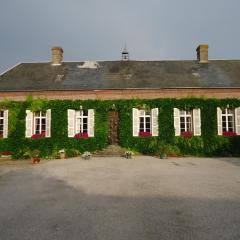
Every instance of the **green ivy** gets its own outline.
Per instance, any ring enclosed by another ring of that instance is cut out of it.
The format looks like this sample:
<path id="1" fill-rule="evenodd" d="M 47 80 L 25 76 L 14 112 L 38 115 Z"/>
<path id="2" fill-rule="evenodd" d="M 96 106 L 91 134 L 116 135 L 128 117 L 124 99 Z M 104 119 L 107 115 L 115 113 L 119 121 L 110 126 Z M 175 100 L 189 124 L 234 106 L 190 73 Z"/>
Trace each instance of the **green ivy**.
<path id="1" fill-rule="evenodd" d="M 119 134 L 120 146 L 147 154 L 154 154 L 158 153 L 161 144 L 165 144 L 172 149 L 176 149 L 183 155 L 198 155 L 213 156 L 217 155 L 226 156 L 240 156 L 240 137 L 229 137 L 217 136 L 217 115 L 216 111 L 217 107 L 225 108 L 230 107 L 240 107 L 240 100 L 236 99 L 224 99 L 220 100 L 214 99 L 195 98 L 173 99 L 162 99 L 146 100 L 142 99 L 120 100 L 108 100 L 104 101 L 96 100 L 61 100 L 33 99 L 30 95 L 24 102 L 16 102 L 7 100 L 0 102 L 0 109 L 9 109 L 9 135 L 7 139 L 0 139 L 0 151 L 9 151 L 14 152 L 16 158 L 21 158 L 24 152 L 36 149 L 40 150 L 42 157 L 50 156 L 55 152 L 61 149 L 75 149 L 80 152 L 91 151 L 91 152 L 105 148 L 109 144 L 108 133 L 108 110 L 115 110 L 119 112 L 120 121 L 119 126 Z M 95 109 L 95 138 L 81 139 L 68 138 L 67 133 L 67 109 L 79 109 L 81 105 L 83 109 Z M 181 109 L 186 109 L 201 108 L 202 136 L 189 138 L 177 137 L 174 136 L 173 107 Z M 142 138 L 132 136 L 132 109 L 133 107 L 149 109 L 159 107 L 159 136 Z M 35 111 L 51 109 L 52 116 L 51 127 L 51 138 L 37 139 L 31 139 L 25 138 L 25 126 L 26 108 Z"/>

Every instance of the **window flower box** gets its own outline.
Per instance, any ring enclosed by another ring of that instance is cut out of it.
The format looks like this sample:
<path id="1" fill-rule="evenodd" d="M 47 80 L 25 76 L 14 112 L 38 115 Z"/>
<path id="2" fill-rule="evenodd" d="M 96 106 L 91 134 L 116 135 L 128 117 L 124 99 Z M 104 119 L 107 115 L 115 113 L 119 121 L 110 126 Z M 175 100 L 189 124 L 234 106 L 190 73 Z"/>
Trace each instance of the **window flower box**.
<path id="1" fill-rule="evenodd" d="M 238 135 L 234 132 L 224 131 L 223 134 L 223 136 L 230 137 L 236 136 Z"/>
<path id="2" fill-rule="evenodd" d="M 149 132 L 139 132 L 139 137 L 150 137 L 153 135 Z"/>
<path id="3" fill-rule="evenodd" d="M 3 152 L 0 152 L 0 157 L 3 158 L 12 158 L 13 152 L 7 151 Z"/>
<path id="4" fill-rule="evenodd" d="M 45 132 L 41 132 L 43 133 L 31 135 L 33 136 L 30 138 L 34 139 L 45 138 Z"/>
<path id="5" fill-rule="evenodd" d="M 184 131 L 186 132 L 182 132 L 181 135 L 182 137 L 187 138 L 191 138 L 193 136 L 193 132 L 189 131 Z"/>
<path id="6" fill-rule="evenodd" d="M 75 134 L 74 138 L 80 139 L 81 138 L 88 138 L 88 133 L 78 133 L 76 134 Z"/>

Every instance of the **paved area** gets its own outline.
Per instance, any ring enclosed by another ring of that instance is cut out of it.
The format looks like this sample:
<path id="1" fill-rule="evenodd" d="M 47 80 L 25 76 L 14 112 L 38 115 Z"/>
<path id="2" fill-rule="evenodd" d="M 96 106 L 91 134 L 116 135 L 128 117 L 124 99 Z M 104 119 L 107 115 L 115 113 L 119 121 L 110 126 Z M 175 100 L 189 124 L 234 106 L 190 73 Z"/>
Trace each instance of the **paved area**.
<path id="1" fill-rule="evenodd" d="M 4 166 L 0 166 L 0 240 L 20 239 L 25 240 L 67 240 L 134 240 L 169 240 L 176 239 L 211 240 L 216 239 L 236 240 L 240 239 L 240 159 L 173 158 L 165 160 L 149 157 L 137 157 L 132 160 L 117 158 L 95 158 L 91 160 L 71 159 L 45 162 L 39 165 L 22 167 L 4 171 Z"/>

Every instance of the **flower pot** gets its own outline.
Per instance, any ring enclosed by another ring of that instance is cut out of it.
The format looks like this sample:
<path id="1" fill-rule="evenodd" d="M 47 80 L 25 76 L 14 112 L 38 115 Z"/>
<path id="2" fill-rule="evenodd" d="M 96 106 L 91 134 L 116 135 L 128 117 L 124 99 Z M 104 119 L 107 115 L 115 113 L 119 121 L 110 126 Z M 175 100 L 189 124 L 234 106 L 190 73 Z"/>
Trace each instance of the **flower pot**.
<path id="1" fill-rule="evenodd" d="M 60 155 L 60 159 L 65 159 L 66 157 L 66 156 L 65 152 L 61 152 Z"/>

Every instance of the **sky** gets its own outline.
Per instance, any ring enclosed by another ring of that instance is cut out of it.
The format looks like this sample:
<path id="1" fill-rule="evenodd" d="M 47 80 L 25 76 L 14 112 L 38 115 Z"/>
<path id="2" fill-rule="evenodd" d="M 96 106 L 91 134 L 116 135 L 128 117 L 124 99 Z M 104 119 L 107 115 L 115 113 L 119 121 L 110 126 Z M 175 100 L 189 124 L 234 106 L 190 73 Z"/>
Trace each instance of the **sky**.
<path id="1" fill-rule="evenodd" d="M 64 48 L 64 61 L 100 60 L 121 60 L 121 52 L 126 42 L 132 60 L 181 60 L 196 59 L 196 47 L 200 44 L 209 44 L 209 59 L 240 59 L 240 12 L 240 0 L 235 0 L 118 0 L 0 0 L 0 73 L 20 62 L 51 61 L 51 47 L 56 45 Z"/>

